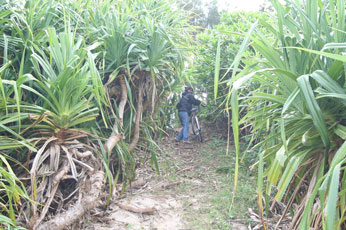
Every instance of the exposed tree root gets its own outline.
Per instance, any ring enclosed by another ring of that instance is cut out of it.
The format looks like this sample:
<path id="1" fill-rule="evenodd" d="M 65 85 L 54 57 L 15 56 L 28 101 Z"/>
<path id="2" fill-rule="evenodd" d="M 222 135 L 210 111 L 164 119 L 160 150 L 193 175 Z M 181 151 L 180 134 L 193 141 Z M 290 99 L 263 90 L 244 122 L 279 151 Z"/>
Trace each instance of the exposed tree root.
<path id="1" fill-rule="evenodd" d="M 64 165 L 62 169 L 58 172 L 56 174 L 53 178 L 53 182 L 54 186 L 49 197 L 49 198 L 42 211 L 39 219 L 37 220 L 36 225 L 37 226 L 38 226 L 46 215 L 51 204 L 57 191 L 59 184 L 62 179 L 68 172 L 69 171 L 69 167 L 67 163 L 64 163 Z M 35 226 L 34 228 L 36 228 Z"/>
<path id="2" fill-rule="evenodd" d="M 75 130 L 70 134 L 69 130 L 63 130 L 55 136 L 47 140 L 36 155 L 31 164 L 31 181 L 33 185 L 31 188 L 32 192 L 31 196 L 37 203 L 44 204 L 43 209 L 41 206 L 33 205 L 31 211 L 30 223 L 27 225 L 30 229 L 41 230 L 51 229 L 54 230 L 63 229 L 72 224 L 90 210 L 98 206 L 101 201 L 100 196 L 105 179 L 103 172 L 99 171 L 102 167 L 94 167 L 95 160 L 92 152 L 88 150 L 82 152 L 78 151 L 86 147 L 80 142 L 75 139 L 87 138 L 90 134 Z M 136 105 L 132 138 L 128 146 L 129 150 L 133 150 L 136 146 L 140 138 L 140 130 L 142 117 L 148 106 L 152 103 L 152 113 L 154 111 L 156 88 L 151 89 L 150 81 L 146 78 L 150 76 L 146 73 L 138 77 L 136 75 L 133 82 L 136 87 L 134 95 L 136 95 Z M 124 115 L 128 101 L 128 89 L 126 83 L 126 75 L 119 76 L 120 94 L 118 89 L 115 102 L 118 106 L 117 115 L 112 108 L 111 111 L 115 119 L 113 126 L 112 133 L 106 141 L 104 147 L 109 154 L 119 142 L 125 138 L 123 131 Z M 152 214 L 157 210 L 154 208 L 145 208 L 135 207 L 123 204 L 119 204 L 120 207 L 133 212 L 145 214 Z M 78 192 L 79 195 L 78 202 L 74 193 Z M 131 183 L 130 188 L 136 187 L 136 183 Z M 109 94 L 107 94 L 109 102 L 111 102 Z M 89 175 L 91 179 L 86 179 Z M 57 171 L 56 175 L 52 174 Z M 49 209 L 53 210 L 52 214 Z"/>
<path id="3" fill-rule="evenodd" d="M 123 126 L 123 121 L 125 106 L 127 102 L 127 90 L 126 83 L 123 75 L 120 77 L 121 95 L 121 99 L 118 107 L 119 121 L 116 120 L 113 126 L 113 130 L 111 135 L 107 140 L 105 146 L 106 150 L 110 153 L 118 142 L 123 139 L 124 139 L 123 135 L 119 132 L 118 126 L 120 123 L 120 127 L 122 130 Z M 116 117 L 114 111 L 112 110 L 114 117 Z M 111 102 L 110 98 L 109 97 L 109 102 Z"/>
<path id="4" fill-rule="evenodd" d="M 114 131 L 109 138 L 108 138 L 106 143 L 105 145 L 106 151 L 110 153 L 115 146 L 120 140 L 124 139 L 123 135 L 115 133 Z"/>
<path id="5" fill-rule="evenodd" d="M 100 195 L 105 181 L 104 172 L 98 171 L 92 175 L 91 174 L 90 181 L 90 185 L 86 187 L 87 181 L 84 190 L 90 189 L 89 192 L 85 191 L 86 195 L 81 198 L 75 205 L 63 213 L 59 214 L 52 219 L 40 225 L 36 230 L 48 230 L 46 229 L 55 230 L 61 230 L 73 223 L 81 217 L 88 211 L 98 206 L 100 201 Z"/>
<path id="6" fill-rule="evenodd" d="M 121 128 L 123 128 L 123 121 L 125 106 L 127 102 L 127 89 L 125 80 L 124 76 L 122 76 L 120 77 L 121 95 L 121 100 L 119 104 L 118 110 L 120 122 Z"/>
<path id="7" fill-rule="evenodd" d="M 121 203 L 116 204 L 121 208 L 125 210 L 130 211 L 136 213 L 144 214 L 153 215 L 156 210 L 154 207 L 146 208 L 141 208 L 129 205 L 128 205 Z"/>
<path id="8" fill-rule="evenodd" d="M 132 150 L 135 148 L 138 142 L 139 138 L 140 127 L 140 123 L 142 115 L 143 109 L 143 99 L 144 83 L 145 83 L 143 79 L 139 84 L 138 95 L 137 107 L 135 121 L 134 136 L 129 146 L 129 149 Z"/>

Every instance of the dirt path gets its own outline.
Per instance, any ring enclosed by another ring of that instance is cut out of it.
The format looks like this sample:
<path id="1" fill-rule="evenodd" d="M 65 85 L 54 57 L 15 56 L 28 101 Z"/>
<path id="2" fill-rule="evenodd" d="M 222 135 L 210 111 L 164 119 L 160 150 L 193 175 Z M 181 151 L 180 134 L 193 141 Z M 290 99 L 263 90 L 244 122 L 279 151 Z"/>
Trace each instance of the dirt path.
<path id="1" fill-rule="evenodd" d="M 228 229 L 243 230 L 247 229 L 244 219 L 240 219 L 234 215 L 232 220 L 222 212 L 228 210 L 228 206 L 232 184 L 225 186 L 225 181 L 228 181 L 232 173 L 227 174 L 231 167 L 232 158 L 224 155 L 224 143 L 218 142 L 218 138 L 213 139 L 211 138 L 204 143 L 194 141 L 190 144 L 175 143 L 173 137 L 165 137 L 161 142 L 161 147 L 163 151 L 160 162 L 161 175 L 156 174 L 153 169 L 148 167 L 137 169 L 136 174 L 139 179 L 132 186 L 126 190 L 124 198 L 113 200 L 110 206 L 103 217 L 97 218 L 96 214 L 92 222 L 85 224 L 85 229 L 96 229 L 100 230 L 113 229 L 117 229 L 174 230 L 201 229 Z M 240 218 L 246 213 L 241 213 Z"/>

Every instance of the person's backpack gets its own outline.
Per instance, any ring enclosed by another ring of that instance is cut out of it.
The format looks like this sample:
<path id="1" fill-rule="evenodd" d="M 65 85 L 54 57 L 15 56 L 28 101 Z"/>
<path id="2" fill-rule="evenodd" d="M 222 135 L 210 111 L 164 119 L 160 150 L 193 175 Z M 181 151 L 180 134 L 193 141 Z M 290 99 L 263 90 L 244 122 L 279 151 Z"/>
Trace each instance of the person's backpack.
<path id="1" fill-rule="evenodd" d="M 187 96 L 186 95 L 182 97 L 176 105 L 176 109 L 178 109 L 178 111 L 181 106 L 181 102 L 184 97 L 185 100 L 189 100 Z"/>

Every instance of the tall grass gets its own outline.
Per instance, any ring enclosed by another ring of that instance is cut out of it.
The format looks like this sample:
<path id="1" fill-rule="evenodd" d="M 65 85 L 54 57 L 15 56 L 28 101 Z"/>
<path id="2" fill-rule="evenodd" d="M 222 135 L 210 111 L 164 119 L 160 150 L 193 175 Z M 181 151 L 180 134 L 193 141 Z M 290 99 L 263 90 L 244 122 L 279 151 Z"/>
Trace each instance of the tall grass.
<path id="1" fill-rule="evenodd" d="M 7 226 L 13 229 L 22 229 L 21 227 L 17 226 L 16 219 L 18 216 L 17 214 L 23 201 L 26 200 L 30 200 L 25 188 L 21 181 L 17 177 L 13 171 L 8 161 L 4 155 L 0 155 L 0 192 L 1 190 L 0 199 L 0 226 Z"/>
<path id="2" fill-rule="evenodd" d="M 232 85 L 229 92 L 230 97 L 229 101 L 232 111 L 232 123 L 236 147 L 238 144 L 238 124 L 247 124 L 252 126 L 252 132 L 258 143 L 253 147 L 262 151 L 260 160 L 257 164 L 260 170 L 258 182 L 259 204 L 262 208 L 262 193 L 271 196 L 274 192 L 277 202 L 284 202 L 288 205 L 285 211 L 292 210 L 294 214 L 291 229 L 343 229 L 345 214 L 344 170 L 342 166 L 345 160 L 345 132 L 346 127 L 345 88 L 346 80 L 344 66 L 345 58 L 343 54 L 345 47 L 343 43 L 345 37 L 344 6 L 344 1 L 289 1 L 284 5 L 278 1 L 272 0 L 272 4 L 276 11 L 276 18 L 277 24 L 273 25 L 262 21 L 258 22 L 267 28 L 273 34 L 247 33 L 250 43 L 244 43 L 253 47 L 257 53 L 263 57 L 261 63 L 256 63 L 251 70 L 246 68 L 238 74 L 234 74 L 229 81 Z M 261 86 L 250 95 L 245 95 L 248 112 L 245 118 L 239 121 L 237 116 L 239 95 L 248 83 L 256 83 Z M 237 66 L 236 60 L 231 67 L 233 71 Z M 294 210 L 291 203 L 298 203 Z M 268 36 L 276 40 L 272 43 Z M 244 51 L 240 49 L 239 56 Z"/>

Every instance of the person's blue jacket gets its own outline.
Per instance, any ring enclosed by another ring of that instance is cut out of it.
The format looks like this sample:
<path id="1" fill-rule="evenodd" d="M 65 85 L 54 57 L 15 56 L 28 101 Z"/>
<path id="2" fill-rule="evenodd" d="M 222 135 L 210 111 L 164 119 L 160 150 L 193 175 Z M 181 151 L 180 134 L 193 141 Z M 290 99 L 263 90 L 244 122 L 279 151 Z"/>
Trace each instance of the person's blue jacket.
<path id="1" fill-rule="evenodd" d="M 180 101 L 178 108 L 177 106 L 178 112 L 188 112 L 189 115 L 191 113 L 192 105 L 200 105 L 201 101 L 197 99 L 191 94 L 185 91 L 185 92 L 182 93 L 182 97 Z"/>

